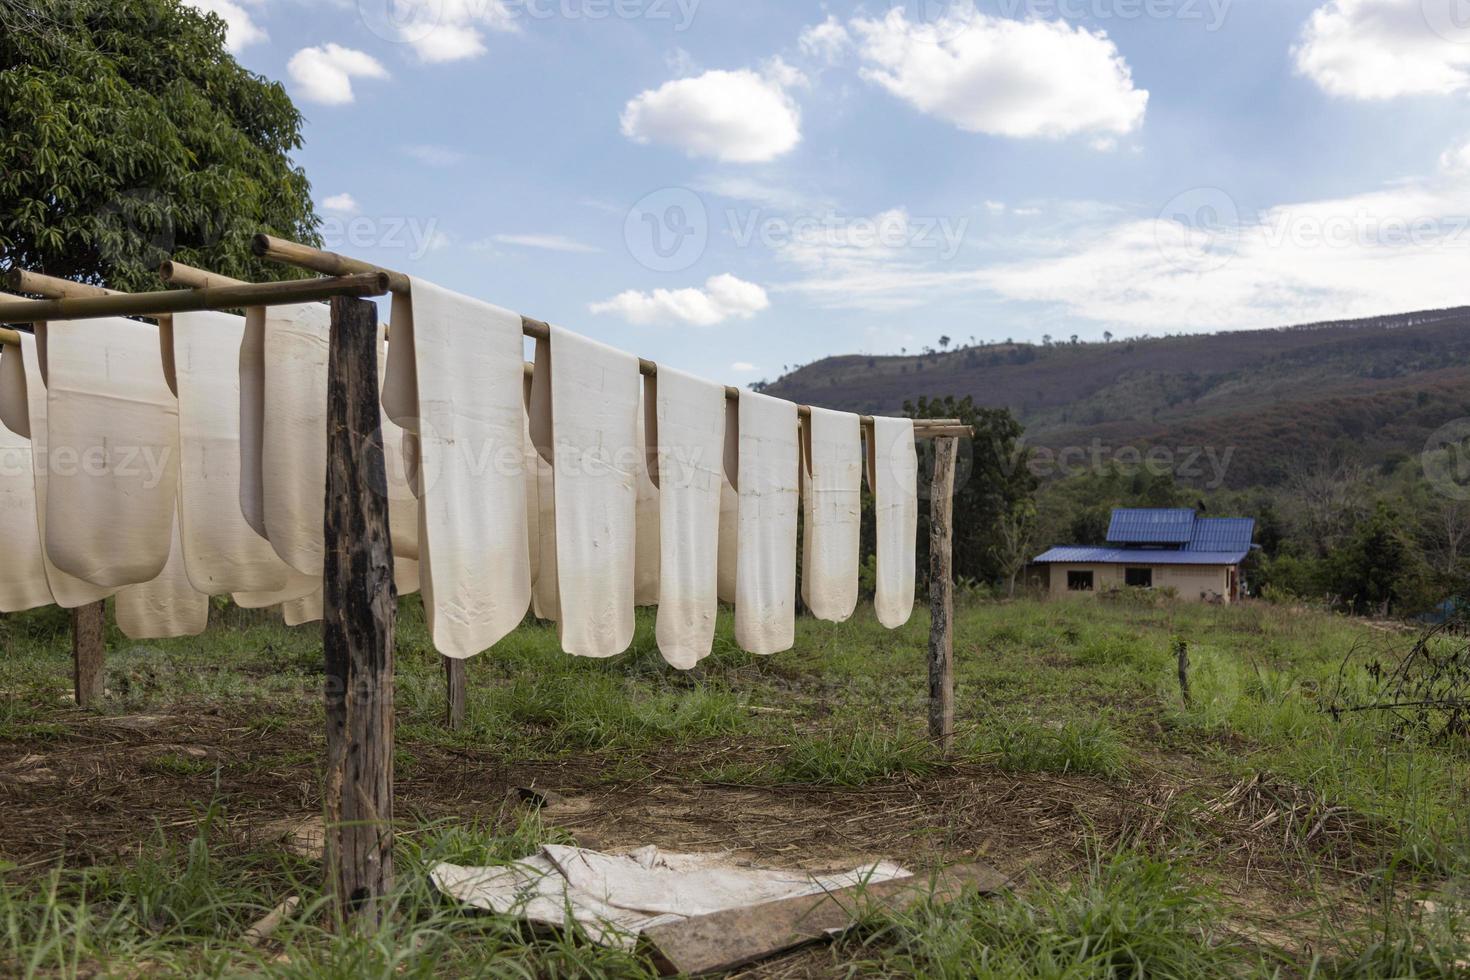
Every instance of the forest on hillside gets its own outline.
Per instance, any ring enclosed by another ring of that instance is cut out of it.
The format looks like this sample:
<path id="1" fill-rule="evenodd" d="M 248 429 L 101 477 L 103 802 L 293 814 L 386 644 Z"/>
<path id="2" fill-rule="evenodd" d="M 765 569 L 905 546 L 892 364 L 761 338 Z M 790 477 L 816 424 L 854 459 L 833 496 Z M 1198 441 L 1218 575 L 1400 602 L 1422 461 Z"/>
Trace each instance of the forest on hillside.
<path id="1" fill-rule="evenodd" d="M 1025 427 L 1025 442 L 1036 450 L 1118 458 L 1160 447 L 1182 458 L 1196 450 L 1229 461 L 1223 473 L 1178 473 L 1181 483 L 1203 490 L 1285 486 L 1292 478 L 1291 461 L 1322 456 L 1349 456 L 1365 466 L 1396 466 L 1419 454 L 1429 437 L 1447 422 L 1470 415 L 1470 308 L 1281 329 L 1084 343 L 1047 337 L 1041 344 L 958 342 L 941 337 L 941 346 L 893 357 L 841 356 L 795 368 L 762 389 L 782 397 L 853 411 L 892 412 L 921 395 L 969 397 L 979 406 L 1008 410 Z"/>

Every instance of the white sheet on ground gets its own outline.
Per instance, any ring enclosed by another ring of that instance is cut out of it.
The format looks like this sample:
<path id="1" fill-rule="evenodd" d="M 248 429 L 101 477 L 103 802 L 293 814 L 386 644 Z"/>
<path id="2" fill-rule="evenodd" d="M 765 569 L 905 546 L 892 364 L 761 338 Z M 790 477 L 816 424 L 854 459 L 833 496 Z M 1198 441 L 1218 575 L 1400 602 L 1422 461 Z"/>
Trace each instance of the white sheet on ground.
<path id="1" fill-rule="evenodd" d="M 413 280 L 411 296 L 395 295 L 383 405 L 390 417 L 416 438 L 420 577 L 429 629 L 435 648 L 445 656 L 463 659 L 483 652 L 521 623 L 530 602 L 531 582 L 525 513 L 523 365 L 523 338 L 520 315 L 448 291 L 422 280 Z"/>
<path id="2" fill-rule="evenodd" d="M 814 618 L 841 623 L 852 616 L 858 600 L 860 549 L 861 491 L 864 460 L 859 416 L 814 407 L 803 425 L 801 474 L 803 515 L 801 596 Z"/>
<path id="3" fill-rule="evenodd" d="M 439 892 L 474 907 L 561 928 L 573 920 L 595 942 L 609 947 L 634 948 L 638 934 L 650 927 L 725 910 L 911 876 L 902 866 L 884 860 L 845 872 L 826 874 L 748 866 L 722 853 L 694 854 L 664 853 L 652 844 L 627 854 L 613 855 L 562 845 L 544 845 L 538 853 L 505 867 L 464 867 L 443 862 L 430 869 L 430 877 Z"/>
<path id="4" fill-rule="evenodd" d="M 605 659 L 625 651 L 633 639 L 636 507 L 636 470 L 641 464 L 637 443 L 640 378 L 638 358 L 553 325 L 550 338 L 551 388 L 559 639 L 565 653 Z"/>
<path id="5" fill-rule="evenodd" d="M 690 669 L 711 652 L 718 609 L 718 576 L 725 420 L 725 392 L 723 386 L 663 366 L 654 380 L 656 471 L 659 479 L 660 569 L 656 637 L 660 651 L 667 662 L 679 669 Z"/>
<path id="6" fill-rule="evenodd" d="M 48 584 L 57 605 L 63 608 L 76 608 L 102 599 L 112 594 L 115 590 L 94 585 L 61 570 L 44 554 L 46 535 L 46 501 L 49 482 L 47 396 L 42 363 L 43 350 L 40 337 L 22 333 L 20 339 L 26 397 L 36 499 L 38 530 L 43 545 L 43 560 Z M 10 361 L 8 378 L 14 380 L 15 361 Z M 36 324 L 38 334 L 44 335 L 44 325 Z"/>
<path id="7" fill-rule="evenodd" d="M 118 627 L 128 637 L 135 640 L 165 639 L 200 635 L 207 629 L 209 614 L 209 596 L 198 591 L 187 574 L 178 514 L 171 523 L 171 548 L 168 560 L 159 575 L 149 582 L 120 588 L 116 595 L 114 613 Z"/>
<path id="8" fill-rule="evenodd" d="M 241 478 L 240 349 L 245 333 L 245 318 L 207 311 L 176 314 L 173 319 L 175 370 L 178 384 L 180 461 L 179 517 L 186 570 L 197 591 L 210 595 L 280 591 L 285 588 L 291 569 L 276 553 L 268 540 L 248 523 L 241 507 Z"/>
<path id="9" fill-rule="evenodd" d="M 905 624 L 912 614 L 914 604 L 918 508 L 917 495 L 917 459 L 912 420 L 879 417 L 875 419 L 873 434 L 867 453 L 868 484 L 875 500 L 876 587 L 875 606 L 878 619 L 886 628 L 895 629 Z"/>
<path id="10" fill-rule="evenodd" d="M 787 650 L 794 644 L 799 480 L 798 408 L 794 403 L 742 389 L 739 402 L 739 438 L 736 486 L 739 499 L 735 616 L 735 640 L 742 649 L 764 656 Z"/>
<path id="11" fill-rule="evenodd" d="M 71 321 L 48 328 L 43 335 L 44 348 L 49 476 L 46 497 L 45 548 L 50 559 L 60 570 L 106 589 L 153 581 L 168 562 L 178 483 L 178 402 L 167 384 L 157 326 L 119 317 Z"/>
<path id="12" fill-rule="evenodd" d="M 32 451 L 29 439 L 13 431 L 0 414 L 0 541 L 4 541 L 5 557 L 0 563 L 0 613 L 18 612 L 51 604 L 53 600 L 46 576 L 40 535 Z M 21 405 L 20 416 L 24 418 L 24 377 L 20 350 L 7 346 L 0 350 L 0 401 L 14 397 Z"/>

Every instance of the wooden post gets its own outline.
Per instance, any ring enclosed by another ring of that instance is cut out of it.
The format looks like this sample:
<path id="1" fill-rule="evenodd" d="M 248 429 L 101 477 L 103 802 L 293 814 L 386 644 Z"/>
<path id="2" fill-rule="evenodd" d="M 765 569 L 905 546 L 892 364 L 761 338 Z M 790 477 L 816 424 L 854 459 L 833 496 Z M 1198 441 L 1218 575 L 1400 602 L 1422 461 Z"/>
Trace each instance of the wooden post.
<path id="1" fill-rule="evenodd" d="M 99 601 L 70 610 L 72 643 L 74 693 L 77 706 L 84 708 L 94 707 L 102 701 L 105 691 L 104 673 L 105 649 L 105 602 Z"/>
<path id="2" fill-rule="evenodd" d="M 368 452 L 379 426 L 376 305 L 340 295 L 332 299 L 328 407 L 328 461 L 325 516 L 324 627 L 327 762 L 324 792 L 326 890 L 332 897 L 338 924 L 371 929 L 385 912 L 383 899 L 392 887 L 394 698 L 393 657 L 397 600 L 386 497 L 376 489 L 387 485 L 381 453 Z"/>
<path id="3" fill-rule="evenodd" d="M 442 657 L 446 683 L 446 725 L 451 730 L 458 730 L 463 726 L 465 717 L 467 689 L 466 670 L 465 661 L 456 658 Z"/>
<path id="4" fill-rule="evenodd" d="M 954 479 L 958 440 L 950 435 L 934 439 L 934 467 L 930 503 L 930 579 L 931 627 L 929 645 L 929 733 L 947 756 L 953 750 L 955 711 L 953 677 L 953 627 L 952 520 Z"/>

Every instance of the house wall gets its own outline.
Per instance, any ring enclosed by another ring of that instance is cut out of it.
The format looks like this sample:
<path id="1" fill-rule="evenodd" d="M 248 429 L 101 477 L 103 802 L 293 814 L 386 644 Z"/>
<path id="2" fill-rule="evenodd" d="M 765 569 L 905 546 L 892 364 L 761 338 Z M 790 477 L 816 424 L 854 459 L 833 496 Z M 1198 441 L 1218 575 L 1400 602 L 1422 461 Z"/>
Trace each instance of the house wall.
<path id="1" fill-rule="evenodd" d="M 1149 567 L 1153 569 L 1153 583 L 1155 588 L 1174 588 L 1182 599 L 1197 601 L 1217 595 L 1224 601 L 1229 602 L 1228 578 L 1229 566 L 1181 565 L 1150 565 L 1144 561 L 1132 566 L 1105 564 L 1050 564 L 1049 590 L 1053 598 L 1085 594 L 1069 592 L 1067 585 L 1069 571 L 1092 571 L 1094 575 L 1094 592 L 1124 586 L 1126 567 Z"/>

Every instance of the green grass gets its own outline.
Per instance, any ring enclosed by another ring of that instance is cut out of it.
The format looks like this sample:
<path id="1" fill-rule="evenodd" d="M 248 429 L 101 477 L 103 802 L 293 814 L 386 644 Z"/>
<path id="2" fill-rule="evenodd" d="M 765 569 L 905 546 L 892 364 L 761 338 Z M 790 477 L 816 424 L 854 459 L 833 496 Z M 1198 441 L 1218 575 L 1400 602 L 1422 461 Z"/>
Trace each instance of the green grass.
<path id="1" fill-rule="evenodd" d="M 892 976 L 1081 978 L 1220 977 L 1264 971 L 1265 962 L 1225 936 L 1214 910 L 1214 897 L 1191 883 L 1172 865 L 1138 854 L 1121 852 L 1094 863 L 1085 878 L 1064 888 L 1040 882 L 1027 889 L 1024 899 L 1014 895 L 993 899 L 975 897 L 945 905 L 927 904 L 909 912 L 875 916 L 864 935 L 847 943 L 844 952 L 878 973 Z"/>
<path id="2" fill-rule="evenodd" d="M 1169 832 L 1084 840 L 1090 859 L 1020 879 L 1014 894 L 867 917 L 861 930 L 815 960 L 832 974 L 1037 977 L 1229 976 L 1434 977 L 1464 972 L 1466 925 L 1452 900 L 1431 916 L 1414 903 L 1470 876 L 1470 752 L 1391 729 L 1370 713 L 1334 717 L 1325 711 L 1344 655 L 1358 644 L 1396 642 L 1347 619 L 1262 606 L 1135 605 L 1070 602 L 962 603 L 955 626 L 958 750 L 946 760 L 925 740 L 927 621 L 922 612 L 897 632 L 880 629 L 866 608 L 844 625 L 800 620 L 795 650 L 761 658 L 736 649 L 729 613 L 721 613 L 714 654 L 692 673 L 673 671 L 657 656 L 651 611 L 640 611 L 632 650 L 607 662 L 571 658 L 558 651 L 554 628 L 529 623 L 469 666 L 467 725 L 454 733 L 443 727 L 443 678 L 416 599 L 400 611 L 396 668 L 398 777 L 415 780 L 447 752 L 466 766 L 573 767 L 609 789 L 657 780 L 842 794 L 898 782 L 919 796 L 974 772 L 1004 774 L 1007 783 L 1104 787 L 1121 799 L 1147 794 L 1162 772 L 1186 787 L 1164 814 Z M 479 864 L 510 860 L 567 834 L 536 819 L 477 809 L 453 819 L 399 814 L 398 882 L 389 923 L 367 935 L 340 937 L 325 928 L 317 865 L 243 839 L 224 818 L 243 802 L 227 798 L 201 812 L 197 829 L 153 829 L 145 812 L 129 850 L 88 864 L 57 852 L 54 866 L 0 867 L 0 974 L 23 976 L 131 975 L 321 977 L 392 976 L 648 976 L 651 963 L 565 937 L 532 936 L 508 920 L 465 913 L 430 893 L 424 871 L 437 859 Z M 138 646 L 110 633 L 105 715 L 226 713 L 236 739 L 219 758 L 167 747 L 140 764 L 147 777 L 207 799 L 222 773 L 292 772 L 299 781 L 316 780 L 322 719 L 320 634 L 233 612 L 204 637 Z M 95 746 L 98 721 L 69 707 L 66 619 L 48 611 L 0 618 L 0 760 Z M 1354 829 L 1347 842 L 1276 844 L 1271 909 L 1245 908 L 1227 856 L 1237 844 L 1210 846 L 1225 824 L 1203 804 L 1255 773 L 1313 803 L 1278 826 L 1304 840 L 1321 813 L 1334 813 Z M 245 944 L 244 930 L 290 894 L 303 904 L 269 945 Z M 1249 922 L 1285 918 L 1311 942 L 1247 939 Z M 1189 641 L 1193 704 L 1182 704 L 1171 649 L 1175 636 Z M 944 838 L 917 824 L 914 837 Z"/>

